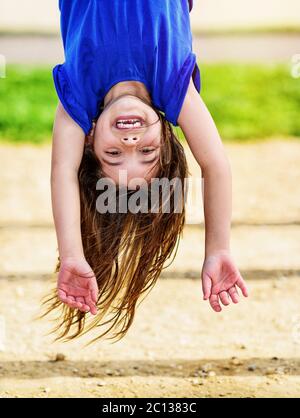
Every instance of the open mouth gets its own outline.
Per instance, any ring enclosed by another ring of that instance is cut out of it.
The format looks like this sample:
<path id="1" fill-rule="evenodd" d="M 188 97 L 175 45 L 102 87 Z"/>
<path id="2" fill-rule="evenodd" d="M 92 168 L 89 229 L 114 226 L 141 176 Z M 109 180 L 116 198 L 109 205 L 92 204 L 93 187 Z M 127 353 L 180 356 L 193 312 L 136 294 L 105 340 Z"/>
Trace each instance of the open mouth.
<path id="1" fill-rule="evenodd" d="M 142 127 L 144 123 L 144 120 L 140 117 L 118 117 L 115 122 L 115 124 L 116 128 L 121 129 L 135 129 Z"/>

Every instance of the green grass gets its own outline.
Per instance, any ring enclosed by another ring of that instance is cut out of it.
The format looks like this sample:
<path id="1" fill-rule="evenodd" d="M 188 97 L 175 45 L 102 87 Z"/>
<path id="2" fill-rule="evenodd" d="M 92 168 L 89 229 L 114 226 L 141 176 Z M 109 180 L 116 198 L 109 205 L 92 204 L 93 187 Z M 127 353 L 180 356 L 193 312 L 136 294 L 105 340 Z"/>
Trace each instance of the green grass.
<path id="1" fill-rule="evenodd" d="M 300 79 L 293 79 L 290 74 L 290 67 L 282 65 L 278 66 L 222 64 L 216 65 L 200 65 L 202 80 L 202 89 L 201 93 L 215 121 L 223 139 L 238 140 L 256 139 L 277 136 L 300 136 Z M 0 79 L 0 139 L 16 143 L 30 142 L 35 144 L 50 141 L 57 98 L 52 79 L 51 67 L 43 68 L 35 68 L 16 66 L 8 66 L 5 79 Z"/>
<path id="2" fill-rule="evenodd" d="M 283 136 L 300 136 L 300 79 L 291 78 L 289 66 L 268 66 L 234 65 L 223 64 L 225 65 L 206 66 L 202 67 L 202 96 L 211 112 L 222 135 L 226 139 L 236 139 L 243 140 L 253 138 L 264 138 L 278 135 Z"/>
<path id="3" fill-rule="evenodd" d="M 9 66 L 6 70 L 6 78 L 0 80 L 0 137 L 13 142 L 25 142 L 38 143 L 50 140 L 54 114 L 57 101 L 56 95 L 52 81 L 51 68 L 38 68 L 15 66 Z"/>

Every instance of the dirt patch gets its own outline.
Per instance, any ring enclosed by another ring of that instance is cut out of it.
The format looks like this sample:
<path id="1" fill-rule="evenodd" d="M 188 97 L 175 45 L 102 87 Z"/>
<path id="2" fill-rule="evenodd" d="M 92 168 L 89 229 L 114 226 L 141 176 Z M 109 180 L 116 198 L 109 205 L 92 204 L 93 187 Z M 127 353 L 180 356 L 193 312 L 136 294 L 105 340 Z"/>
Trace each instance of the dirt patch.
<path id="1" fill-rule="evenodd" d="M 300 360 L 299 355 L 300 333 L 299 278 L 295 277 L 283 283 L 279 280 L 249 282 L 250 298 L 226 309 L 220 314 L 213 313 L 207 304 L 201 300 L 200 280 L 160 280 L 152 291 L 139 306 L 134 323 L 124 339 L 114 344 L 104 339 L 88 347 L 83 346 L 88 340 L 88 335 L 70 343 L 52 343 L 52 339 L 44 334 L 51 328 L 47 320 L 33 321 L 39 310 L 39 300 L 51 283 L 36 280 L 0 281 L 0 300 L 1 312 L 6 324 L 6 344 L 0 358 L 0 396 L 56 397 L 107 397 L 168 397 L 172 396 L 185 397 L 259 397 L 300 396 Z"/>

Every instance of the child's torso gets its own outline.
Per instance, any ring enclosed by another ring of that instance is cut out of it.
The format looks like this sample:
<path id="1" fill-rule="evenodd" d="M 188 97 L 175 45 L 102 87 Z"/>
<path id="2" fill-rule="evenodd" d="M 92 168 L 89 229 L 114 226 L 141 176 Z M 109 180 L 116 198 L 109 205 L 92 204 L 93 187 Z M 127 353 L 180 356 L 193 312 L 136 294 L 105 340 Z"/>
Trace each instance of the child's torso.
<path id="1" fill-rule="evenodd" d="M 176 80 L 170 80 L 177 75 L 192 50 L 192 38 L 190 25 L 188 0 L 60 0 L 59 5 L 61 13 L 61 30 L 65 53 L 64 71 L 68 78 L 75 97 L 81 97 L 82 104 L 87 110 L 91 118 L 95 116 L 95 98 L 97 98 L 97 107 L 101 104 L 105 95 L 114 84 L 120 81 L 135 80 L 144 82 L 149 91 L 156 106 L 164 111 L 161 97 L 165 97 L 168 91 L 164 92 L 163 88 L 169 89 L 168 84 L 173 85 Z M 84 98 L 82 92 L 82 85 L 85 89 Z"/>

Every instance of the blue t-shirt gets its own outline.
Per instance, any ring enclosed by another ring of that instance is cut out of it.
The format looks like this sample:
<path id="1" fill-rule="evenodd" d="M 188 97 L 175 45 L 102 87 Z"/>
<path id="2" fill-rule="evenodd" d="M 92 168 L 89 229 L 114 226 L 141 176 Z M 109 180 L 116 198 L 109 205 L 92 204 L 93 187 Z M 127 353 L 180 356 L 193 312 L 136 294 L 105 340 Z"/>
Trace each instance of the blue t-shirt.
<path id="1" fill-rule="evenodd" d="M 192 38 L 189 13 L 193 4 L 192 0 L 59 0 L 61 32 L 65 55 L 65 63 L 56 65 L 53 69 L 53 79 L 58 96 L 66 111 L 81 127 L 86 134 L 91 130 L 93 121 L 99 117 L 105 96 L 113 85 L 119 82 L 133 80 L 142 82 L 146 86 L 154 106 L 165 114 L 166 119 L 174 125 L 178 126 L 177 120 L 184 100 L 191 77 L 198 92 L 200 92 L 200 73 L 192 46 Z"/>

